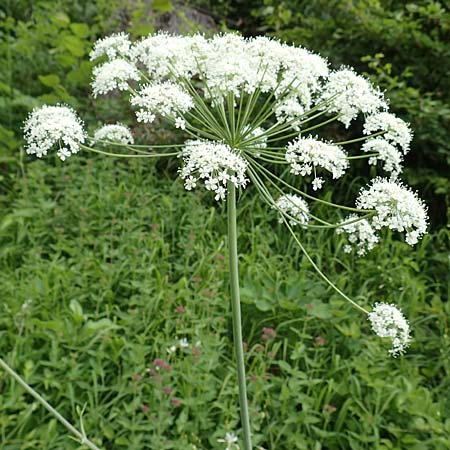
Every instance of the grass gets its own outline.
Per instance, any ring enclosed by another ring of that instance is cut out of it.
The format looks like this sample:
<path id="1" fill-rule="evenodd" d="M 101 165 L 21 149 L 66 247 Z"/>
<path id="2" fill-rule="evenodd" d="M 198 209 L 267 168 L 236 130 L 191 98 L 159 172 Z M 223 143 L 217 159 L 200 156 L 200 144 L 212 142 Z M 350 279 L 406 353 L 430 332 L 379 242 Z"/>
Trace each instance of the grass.
<path id="1" fill-rule="evenodd" d="M 104 449 L 159 449 L 195 450 L 224 449 L 226 445 L 216 442 L 228 431 L 238 433 L 237 387 L 233 362 L 228 287 L 225 205 L 218 205 L 206 194 L 185 192 L 172 163 L 129 162 L 79 157 L 66 162 L 37 161 L 27 165 L 25 175 L 17 179 L 4 199 L 4 215 L 0 223 L 0 354 L 73 423 L 82 420 L 88 436 Z M 271 450 L 320 449 L 444 450 L 450 447 L 450 357 L 448 285 L 448 233 L 444 231 L 426 237 L 415 249 L 389 238 L 366 258 L 358 259 L 341 251 L 343 240 L 329 232 L 309 232 L 301 237 L 324 271 L 347 293 L 367 306 L 377 301 L 393 301 L 401 307 L 411 322 L 414 341 L 406 356 L 394 360 L 387 355 L 387 344 L 372 334 L 366 320 L 320 281 L 276 219 L 275 212 L 266 210 L 250 187 L 239 199 L 238 219 L 244 325 L 251 416 L 255 444 Z M 0 441 L 2 450 L 80 448 L 50 416 L 4 374 L 0 374 Z M 184 337 L 190 346 L 179 346 Z M 263 333 L 264 326 L 276 332 Z M 314 213 L 326 214 L 319 206 Z"/>

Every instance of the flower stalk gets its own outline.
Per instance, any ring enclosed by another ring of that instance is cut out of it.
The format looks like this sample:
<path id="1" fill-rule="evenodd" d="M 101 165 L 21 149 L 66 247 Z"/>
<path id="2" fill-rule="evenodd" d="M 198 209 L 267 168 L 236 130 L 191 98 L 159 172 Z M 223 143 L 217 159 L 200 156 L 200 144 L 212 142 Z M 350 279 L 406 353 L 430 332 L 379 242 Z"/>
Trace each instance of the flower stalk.
<path id="1" fill-rule="evenodd" d="M 229 270 L 230 272 L 230 287 L 232 311 L 233 334 L 237 371 L 239 391 L 239 396 L 241 423 L 243 432 L 244 450 L 252 450 L 250 425 L 247 396 L 245 368 L 242 333 L 241 311 L 240 300 L 238 267 L 236 209 L 236 189 L 233 183 L 229 181 L 228 186 L 227 211 L 228 221 Z"/>
<path id="2" fill-rule="evenodd" d="M 101 450 L 95 444 L 88 439 L 84 432 L 79 431 L 69 422 L 54 408 L 38 393 L 30 386 L 26 383 L 24 379 L 11 368 L 4 360 L 0 358 L 0 366 L 4 371 L 18 382 L 25 390 L 28 393 L 32 396 L 45 408 L 72 434 L 76 437 L 79 442 L 87 447 L 92 450 Z"/>

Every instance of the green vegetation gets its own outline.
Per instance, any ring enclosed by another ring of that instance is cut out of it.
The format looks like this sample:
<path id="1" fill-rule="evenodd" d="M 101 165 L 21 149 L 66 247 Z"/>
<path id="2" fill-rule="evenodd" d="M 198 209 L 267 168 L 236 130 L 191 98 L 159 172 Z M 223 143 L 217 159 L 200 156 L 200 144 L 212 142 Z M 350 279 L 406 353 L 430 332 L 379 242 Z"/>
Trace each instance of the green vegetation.
<path id="1" fill-rule="evenodd" d="M 74 424 L 81 418 L 87 433 L 100 447 L 113 450 L 170 449 L 225 449 L 216 439 L 239 429 L 236 376 L 232 360 L 231 323 L 229 307 L 225 205 L 219 206 L 206 195 L 187 193 L 176 176 L 177 162 L 117 161 L 81 156 L 63 163 L 55 159 L 28 161 L 21 150 L 21 123 L 30 108 L 43 102 L 69 101 L 94 125 L 99 108 L 113 119 L 124 118 L 106 100 L 93 106 L 87 98 L 90 65 L 87 54 L 96 36 L 124 27 L 138 36 L 153 29 L 144 19 L 149 4 L 138 1 L 126 8 L 125 1 L 20 1 L 11 3 L 0 17 L 0 90 L 1 200 L 0 233 L 0 355 Z M 238 220 L 244 326 L 251 415 L 256 444 L 270 450 L 373 450 L 444 450 L 450 448 L 450 355 L 448 285 L 448 253 L 450 234 L 445 227 L 448 190 L 445 165 L 449 153 L 448 108 L 448 11 L 436 2 L 344 2 L 271 1 L 247 3 L 247 18 L 241 26 L 237 12 L 246 15 L 239 2 L 215 2 L 213 16 L 229 15 L 225 22 L 246 32 L 267 31 L 328 54 L 333 62 L 353 64 L 368 72 L 387 90 L 393 106 L 414 125 L 417 143 L 407 164 L 407 178 L 426 193 L 432 208 L 433 232 L 413 249 L 401 242 L 388 239 L 363 259 L 342 253 L 343 240 L 329 231 L 308 232 L 303 239 L 309 251 L 336 284 L 363 303 L 394 300 L 410 320 L 414 341 L 405 357 L 390 359 L 383 342 L 369 330 L 369 324 L 322 282 L 279 225 L 274 214 L 258 201 L 251 185 L 238 200 Z M 0 449 L 82 449 L 29 395 L 0 371 Z M 135 130 L 142 140 L 168 139 L 166 130 L 151 133 L 143 128 Z M 170 8 L 169 2 L 159 1 L 153 5 L 161 11 Z M 359 186 L 348 184 L 349 199 Z M 414 34 L 423 47 L 407 38 Z M 326 215 L 319 204 L 313 212 Z M 179 346 L 184 337 L 190 345 Z"/>

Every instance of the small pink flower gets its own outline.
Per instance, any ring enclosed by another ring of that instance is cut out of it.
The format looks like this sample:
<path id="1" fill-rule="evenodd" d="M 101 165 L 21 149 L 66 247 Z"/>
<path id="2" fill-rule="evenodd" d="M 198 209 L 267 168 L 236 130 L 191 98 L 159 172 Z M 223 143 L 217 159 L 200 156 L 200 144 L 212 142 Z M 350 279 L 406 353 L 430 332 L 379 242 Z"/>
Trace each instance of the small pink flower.
<path id="1" fill-rule="evenodd" d="M 153 376 L 157 374 L 157 373 L 155 369 L 147 369 L 147 373 L 151 376 Z"/>
<path id="2" fill-rule="evenodd" d="M 178 306 L 175 309 L 176 312 L 178 313 L 182 313 L 186 312 L 186 308 L 182 305 Z"/>
<path id="3" fill-rule="evenodd" d="M 171 402 L 174 407 L 179 407 L 181 404 L 181 400 L 177 398 L 173 398 L 172 400 L 171 398 Z"/>
<path id="4" fill-rule="evenodd" d="M 138 381 L 142 379 L 143 378 L 142 375 L 138 374 L 134 374 L 133 373 L 132 378 L 134 381 Z"/>
<path id="5" fill-rule="evenodd" d="M 202 353 L 202 351 L 201 350 L 197 348 L 193 348 L 191 352 L 192 352 L 192 354 L 196 356 L 200 356 Z"/>
<path id="6" fill-rule="evenodd" d="M 275 330 L 273 328 L 263 327 L 262 332 L 262 339 L 266 340 L 273 339 L 277 336 L 277 334 Z"/>
<path id="7" fill-rule="evenodd" d="M 160 368 L 168 372 L 172 370 L 172 368 L 170 364 L 163 360 L 158 358 L 156 358 L 153 362 L 154 365 L 158 368 Z"/>
<path id="8" fill-rule="evenodd" d="M 167 386 L 163 388 L 163 392 L 166 394 L 171 394 L 173 390 L 172 389 L 171 387 Z"/>
<path id="9" fill-rule="evenodd" d="M 145 413 L 149 412 L 150 409 L 149 406 L 144 404 L 142 407 L 142 411 Z"/>

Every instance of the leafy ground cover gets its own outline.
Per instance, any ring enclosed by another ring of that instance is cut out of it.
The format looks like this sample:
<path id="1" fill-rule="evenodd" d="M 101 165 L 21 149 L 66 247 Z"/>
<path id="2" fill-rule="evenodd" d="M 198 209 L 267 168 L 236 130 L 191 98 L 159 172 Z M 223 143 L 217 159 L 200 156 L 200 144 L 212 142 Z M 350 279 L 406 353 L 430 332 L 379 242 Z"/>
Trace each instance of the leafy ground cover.
<path id="1" fill-rule="evenodd" d="M 216 441 L 228 431 L 238 432 L 237 389 L 233 366 L 226 261 L 226 225 L 224 210 L 214 205 L 207 196 L 186 194 L 171 165 L 80 158 L 65 163 L 38 161 L 27 165 L 25 174 L 16 181 L 8 210 L 0 225 L 1 260 L 0 352 L 26 379 L 67 416 L 76 421 L 84 407 L 82 419 L 89 436 L 106 449 L 218 449 L 226 447 Z M 239 200 L 239 239 L 244 308 L 244 326 L 252 418 L 256 444 L 269 449 L 446 449 L 450 445 L 448 304 L 444 300 L 448 236 L 442 232 L 426 238 L 414 251 L 400 241 L 378 247 L 368 259 L 354 259 L 340 251 L 343 241 L 329 233 L 305 234 L 308 249 L 340 287 L 366 302 L 394 299 L 411 321 L 414 340 L 406 357 L 391 359 L 379 339 L 371 334 L 368 324 L 322 283 L 278 226 L 275 213 L 258 205 L 250 189 Z M 4 450 L 79 448 L 53 419 L 14 383 L 0 374 L 0 439 Z"/>
<path id="2" fill-rule="evenodd" d="M 93 123 L 98 108 L 116 118 L 108 102 L 95 107 L 86 101 L 91 67 L 86 57 L 96 36 L 124 28 L 136 38 L 152 30 L 146 1 L 19 1 L 0 4 L 0 287 L 0 354 L 54 405 L 75 423 L 81 414 L 88 434 L 105 449 L 225 449 L 216 439 L 238 430 L 237 389 L 232 360 L 227 268 L 225 211 L 206 196 L 185 193 L 174 165 L 77 158 L 65 164 L 48 161 L 28 163 L 21 152 L 22 122 L 30 108 L 43 102 L 69 101 Z M 191 2 L 208 7 L 214 18 L 248 34 L 269 33 L 333 56 L 333 62 L 357 65 L 388 91 L 392 106 L 413 123 L 416 133 L 415 146 L 407 163 L 407 179 L 425 193 L 432 212 L 432 232 L 414 249 L 396 240 L 378 247 L 366 258 L 358 259 L 342 253 L 343 239 L 330 233 L 309 233 L 303 237 L 309 251 L 338 286 L 367 304 L 393 299 L 410 319 L 414 340 L 406 356 L 393 360 L 363 318 L 340 300 L 318 278 L 277 223 L 275 214 L 258 205 L 250 189 L 239 199 L 239 243 L 252 418 L 256 443 L 269 450 L 314 449 L 440 450 L 450 448 L 448 256 L 447 202 L 448 118 L 448 9 L 439 2 L 313 2 L 269 0 L 262 2 Z M 0 448 L 6 450 L 80 448 L 49 415 L 4 374 L 0 372 Z M 348 184 L 347 204 L 358 187 Z M 172 2 L 157 1 L 162 14 Z"/>

